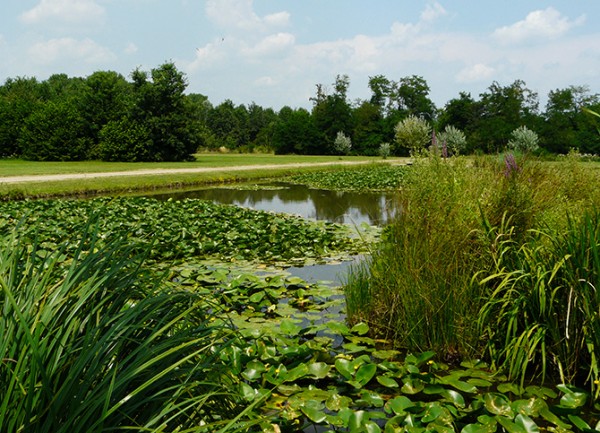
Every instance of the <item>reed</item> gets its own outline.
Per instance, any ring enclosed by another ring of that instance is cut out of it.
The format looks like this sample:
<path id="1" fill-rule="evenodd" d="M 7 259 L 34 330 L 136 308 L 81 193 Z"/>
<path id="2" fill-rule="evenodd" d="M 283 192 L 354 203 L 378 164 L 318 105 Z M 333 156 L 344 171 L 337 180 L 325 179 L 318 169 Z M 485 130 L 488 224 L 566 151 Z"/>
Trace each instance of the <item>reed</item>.
<path id="1" fill-rule="evenodd" d="M 196 294 L 168 287 L 163 281 L 145 271 L 143 267 L 144 255 L 136 251 L 136 246 L 115 240 L 100 248 L 94 227 L 92 223 L 80 234 L 73 234 L 78 247 L 72 257 L 65 256 L 63 246 L 48 254 L 36 243 L 31 244 L 19 238 L 18 227 L 3 241 L 4 247 L 0 253 L 0 403 L 0 431 L 8 433 L 19 432 L 98 432 L 132 430 L 137 431 L 214 431 L 238 415 L 236 385 L 219 359 L 219 352 L 236 337 L 229 328 L 213 325 L 207 316 L 204 301 Z"/>

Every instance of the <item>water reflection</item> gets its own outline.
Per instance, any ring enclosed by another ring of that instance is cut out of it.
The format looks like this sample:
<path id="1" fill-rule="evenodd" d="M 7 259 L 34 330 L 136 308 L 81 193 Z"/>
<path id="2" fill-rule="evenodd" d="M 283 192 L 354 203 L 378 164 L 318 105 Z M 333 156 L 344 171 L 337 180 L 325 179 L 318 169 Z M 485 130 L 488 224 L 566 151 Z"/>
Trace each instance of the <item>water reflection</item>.
<path id="1" fill-rule="evenodd" d="M 175 199 L 194 198 L 206 200 L 222 204 L 231 204 L 259 210 L 281 212 L 298 215 L 303 217 L 334 222 L 360 225 L 365 222 L 371 225 L 381 226 L 386 224 L 393 213 L 393 193 L 380 193 L 346 192 L 316 189 L 312 189 L 305 186 L 279 183 L 267 185 L 255 189 L 211 188 L 189 191 L 176 191 L 151 196 L 160 199 Z"/>

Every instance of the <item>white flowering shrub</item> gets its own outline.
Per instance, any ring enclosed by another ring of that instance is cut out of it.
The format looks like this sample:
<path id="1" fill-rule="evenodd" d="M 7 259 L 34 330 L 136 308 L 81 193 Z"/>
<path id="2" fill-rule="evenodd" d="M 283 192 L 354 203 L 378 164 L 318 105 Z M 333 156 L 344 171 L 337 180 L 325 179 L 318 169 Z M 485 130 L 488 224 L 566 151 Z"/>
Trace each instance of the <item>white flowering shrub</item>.
<path id="1" fill-rule="evenodd" d="M 447 148 L 449 153 L 456 156 L 462 153 L 466 150 L 467 144 L 466 136 L 460 129 L 455 127 L 451 125 L 447 125 L 443 131 L 438 135 L 438 142 L 442 143 L 446 143 Z"/>
<path id="2" fill-rule="evenodd" d="M 386 158 L 389 157 L 391 153 L 391 147 L 390 143 L 386 142 L 384 142 L 380 144 L 379 149 L 378 151 L 380 156 L 384 159 L 388 159 Z"/>
<path id="3" fill-rule="evenodd" d="M 334 151 L 339 154 L 343 155 L 347 155 L 351 150 L 352 146 L 351 139 L 345 135 L 342 131 L 339 131 L 334 142 Z"/>
<path id="4" fill-rule="evenodd" d="M 521 126 L 513 131 L 511 134 L 511 138 L 508 143 L 508 148 L 514 151 L 525 153 L 533 152 L 539 148 L 539 139 L 538 134 L 524 126 Z"/>
<path id="5" fill-rule="evenodd" d="M 395 136 L 396 144 L 400 147 L 407 148 L 411 154 L 417 154 L 423 151 L 431 141 L 431 127 L 424 119 L 411 115 L 410 115 L 398 123 L 395 128 Z"/>

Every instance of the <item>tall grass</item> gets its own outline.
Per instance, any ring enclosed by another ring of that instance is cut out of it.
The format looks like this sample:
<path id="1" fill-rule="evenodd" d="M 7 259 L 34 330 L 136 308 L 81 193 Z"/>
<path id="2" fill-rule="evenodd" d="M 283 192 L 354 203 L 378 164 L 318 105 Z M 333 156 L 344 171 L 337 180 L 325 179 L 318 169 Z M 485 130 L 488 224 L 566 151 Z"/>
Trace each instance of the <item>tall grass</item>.
<path id="1" fill-rule="evenodd" d="M 398 216 L 384 232 L 385 236 L 370 260 L 352 273 L 346 286 L 347 310 L 351 321 L 366 321 L 378 335 L 389 340 L 397 347 L 412 351 L 435 350 L 442 357 L 451 361 L 459 358 L 488 356 L 513 376 L 523 378 L 525 373 L 555 373 L 566 380 L 581 375 L 582 369 L 591 368 L 594 372 L 590 377 L 597 380 L 598 341 L 588 330 L 599 326 L 596 322 L 598 267 L 591 266 L 594 248 L 596 216 L 590 214 L 584 218 L 585 210 L 600 203 L 599 171 L 569 160 L 562 164 L 547 164 L 511 156 L 445 160 L 435 156 L 419 159 L 406 174 L 400 196 Z M 556 322 L 559 308 L 569 305 L 570 309 L 561 313 L 563 327 L 548 328 L 544 323 Z M 568 320 L 570 332 L 567 339 L 565 324 Z"/>
<path id="2" fill-rule="evenodd" d="M 73 433 L 77 432 L 140 431 L 166 432 L 173 431 L 215 431 L 238 414 L 235 383 L 219 360 L 219 353 L 233 336 L 231 330 L 211 324 L 202 299 L 195 294 L 166 287 L 142 269 L 143 256 L 135 252 L 136 247 L 118 241 L 101 248 L 97 247 L 94 231 L 92 225 L 77 239 L 79 247 L 73 257 L 65 257 L 60 248 L 49 255 L 36 245 L 19 240 L 18 226 L 8 238 L 4 238 L 0 259 L 0 429 L 3 433 L 24 432 Z"/>
<path id="3" fill-rule="evenodd" d="M 480 328 L 488 340 L 487 349 L 492 360 L 512 377 L 520 379 L 522 384 L 526 377 L 544 380 L 548 377 L 566 383 L 589 383 L 598 390 L 600 350 L 600 294 L 598 290 L 600 282 L 600 211 L 594 210 L 585 213 L 581 218 L 568 217 L 567 228 L 564 232 L 549 231 L 538 236 L 543 238 L 518 246 L 508 241 L 491 253 L 496 257 L 496 272 L 482 279 L 480 283 L 492 288 L 490 297 L 483 306 L 479 320 Z"/>

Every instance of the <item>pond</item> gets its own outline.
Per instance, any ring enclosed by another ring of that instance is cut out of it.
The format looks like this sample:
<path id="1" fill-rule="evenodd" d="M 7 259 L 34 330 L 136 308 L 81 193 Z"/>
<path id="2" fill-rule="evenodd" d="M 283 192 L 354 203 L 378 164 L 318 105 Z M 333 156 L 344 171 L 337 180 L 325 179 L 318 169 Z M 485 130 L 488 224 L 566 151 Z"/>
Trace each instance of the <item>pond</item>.
<path id="1" fill-rule="evenodd" d="M 231 204 L 258 210 L 279 212 L 297 215 L 306 218 L 354 225 L 359 226 L 364 223 L 376 226 L 381 226 L 387 223 L 393 214 L 394 194 L 381 192 L 360 192 L 336 191 L 310 188 L 306 186 L 286 183 L 274 183 L 270 184 L 237 187 L 216 187 L 185 191 L 176 191 L 165 193 L 155 194 L 150 197 L 161 199 L 178 199 L 191 198 L 207 200 L 221 204 Z"/>

